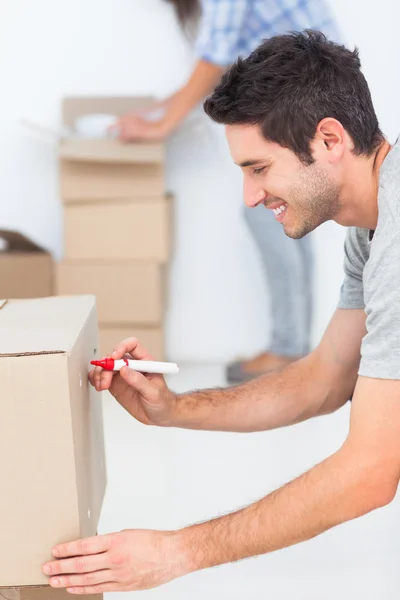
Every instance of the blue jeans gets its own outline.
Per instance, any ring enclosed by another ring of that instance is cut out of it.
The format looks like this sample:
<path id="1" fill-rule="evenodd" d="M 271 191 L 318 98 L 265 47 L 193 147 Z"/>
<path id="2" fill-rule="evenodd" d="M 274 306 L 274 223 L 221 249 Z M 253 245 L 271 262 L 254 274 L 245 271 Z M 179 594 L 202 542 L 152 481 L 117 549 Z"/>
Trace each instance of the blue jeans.
<path id="1" fill-rule="evenodd" d="M 301 356 L 307 354 L 310 350 L 310 338 L 313 309 L 313 285 L 314 263 L 312 240 L 309 235 L 297 240 L 287 237 L 281 224 L 277 222 L 272 211 L 261 205 L 255 208 L 245 208 L 245 217 L 261 254 L 263 268 L 268 284 L 270 299 L 272 329 L 270 345 L 267 351 L 282 356 Z"/>

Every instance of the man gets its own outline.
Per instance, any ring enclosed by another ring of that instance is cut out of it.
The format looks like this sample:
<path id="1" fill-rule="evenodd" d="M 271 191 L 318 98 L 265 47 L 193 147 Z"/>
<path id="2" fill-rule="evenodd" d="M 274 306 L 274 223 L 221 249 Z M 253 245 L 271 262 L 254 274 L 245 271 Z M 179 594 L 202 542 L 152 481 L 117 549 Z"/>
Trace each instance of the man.
<path id="1" fill-rule="evenodd" d="M 318 348 L 308 356 L 281 369 L 231 389 L 211 390 L 178 395 L 169 391 L 161 375 L 145 375 L 125 369 L 116 375 L 96 370 L 89 377 L 96 390 L 109 389 L 123 407 L 138 420 L 149 425 L 243 432 L 269 430 L 335 411 L 352 398 L 350 431 L 340 450 L 302 476 L 242 511 L 177 531 L 127 531 L 57 546 L 53 551 L 57 560 L 42 567 L 52 586 L 66 587 L 75 594 L 151 588 L 193 571 L 277 550 L 309 539 L 337 525 L 389 504 L 396 494 L 400 472 L 400 144 L 392 148 L 381 133 L 356 51 L 352 52 L 329 41 L 318 31 L 274 37 L 264 43 L 247 59 L 236 62 L 204 105 L 208 116 L 225 125 L 233 160 L 243 169 L 245 202 L 252 207 L 262 204 L 271 209 L 289 237 L 299 238 L 329 219 L 349 227 L 345 248 L 345 278 L 338 307 Z M 129 352 L 136 360 L 149 358 L 135 339 L 122 342 L 112 354 L 117 359 Z"/>
<path id="2" fill-rule="evenodd" d="M 169 0 L 175 7 L 183 29 L 192 29 L 195 24 L 199 25 L 195 48 L 197 59 L 188 81 L 173 95 L 154 106 L 165 109 L 160 120 L 148 120 L 136 114 L 128 114 L 119 120 L 120 139 L 124 141 L 164 139 L 179 127 L 185 118 L 216 86 L 225 71 L 239 56 L 246 57 L 265 39 L 292 30 L 317 29 L 336 41 L 340 36 L 326 0 L 218 0 Z M 261 205 L 255 211 L 244 207 L 243 215 L 258 249 L 263 274 L 267 285 L 269 297 L 268 310 L 271 329 L 267 345 L 262 352 L 245 360 L 236 361 L 227 366 L 226 376 L 229 383 L 240 383 L 285 365 L 309 353 L 313 313 L 314 251 L 311 236 L 296 240 L 286 237 L 271 211 L 265 211 Z M 208 195 L 209 191 L 204 187 L 203 194 Z"/>

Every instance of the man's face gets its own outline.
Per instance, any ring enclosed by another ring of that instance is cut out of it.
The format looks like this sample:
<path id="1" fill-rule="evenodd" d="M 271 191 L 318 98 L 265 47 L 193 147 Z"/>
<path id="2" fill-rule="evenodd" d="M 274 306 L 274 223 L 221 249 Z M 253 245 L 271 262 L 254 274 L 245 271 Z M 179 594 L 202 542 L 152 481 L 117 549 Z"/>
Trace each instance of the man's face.
<path id="1" fill-rule="evenodd" d="M 274 211 L 275 217 L 283 226 L 286 235 L 292 238 L 301 238 L 324 222 L 333 219 L 340 210 L 339 185 L 334 179 L 329 165 L 318 152 L 314 153 L 315 162 L 307 166 L 290 150 L 276 143 L 265 140 L 258 125 L 231 125 L 226 127 L 226 135 L 233 160 L 242 168 L 244 179 L 244 201 L 249 208 L 261 204 Z"/>

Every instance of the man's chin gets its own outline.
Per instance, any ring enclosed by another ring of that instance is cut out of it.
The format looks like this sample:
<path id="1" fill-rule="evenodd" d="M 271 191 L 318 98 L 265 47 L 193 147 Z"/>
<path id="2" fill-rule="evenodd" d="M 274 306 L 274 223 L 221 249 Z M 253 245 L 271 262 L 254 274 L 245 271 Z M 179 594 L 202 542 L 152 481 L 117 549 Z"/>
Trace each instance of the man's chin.
<path id="1" fill-rule="evenodd" d="M 291 226 L 284 224 L 283 223 L 283 227 L 285 235 L 292 239 L 300 239 L 302 238 L 316 228 L 304 227 L 299 227 Z"/>
<path id="2" fill-rule="evenodd" d="M 289 231 L 285 228 L 284 227 L 284 232 L 286 236 L 292 239 L 300 239 L 306 235 L 295 231 L 294 232 L 291 230 Z"/>

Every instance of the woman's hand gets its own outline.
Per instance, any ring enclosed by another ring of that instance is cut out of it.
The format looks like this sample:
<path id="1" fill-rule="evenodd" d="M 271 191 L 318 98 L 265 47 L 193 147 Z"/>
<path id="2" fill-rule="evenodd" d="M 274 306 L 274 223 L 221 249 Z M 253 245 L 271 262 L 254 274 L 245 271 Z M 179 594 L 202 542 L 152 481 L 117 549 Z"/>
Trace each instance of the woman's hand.
<path id="1" fill-rule="evenodd" d="M 118 131 L 118 139 L 123 142 L 144 141 L 162 141 L 168 136 L 171 130 L 164 119 L 153 121 L 149 120 L 138 115 L 133 114 L 121 117 L 113 127 Z"/>

